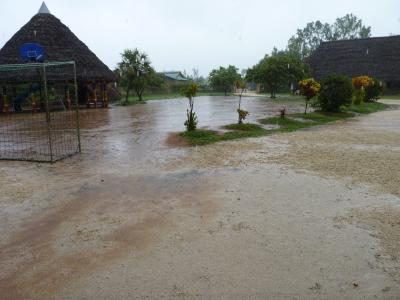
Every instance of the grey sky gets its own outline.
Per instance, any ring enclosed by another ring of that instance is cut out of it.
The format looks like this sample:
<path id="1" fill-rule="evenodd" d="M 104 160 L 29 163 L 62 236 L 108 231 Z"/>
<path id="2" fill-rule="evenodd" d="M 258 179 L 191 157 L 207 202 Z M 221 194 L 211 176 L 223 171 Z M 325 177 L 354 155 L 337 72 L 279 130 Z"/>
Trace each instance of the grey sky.
<path id="1" fill-rule="evenodd" d="M 136 47 L 148 53 L 155 68 L 159 71 L 184 69 L 188 72 L 197 67 L 202 75 L 207 75 L 210 70 L 221 65 L 233 64 L 242 69 L 253 65 L 274 47 L 284 48 L 290 36 L 294 34 L 297 28 L 304 27 L 307 22 L 319 19 L 324 22 L 333 22 L 336 18 L 351 12 L 363 20 L 364 24 L 372 26 L 372 36 L 383 36 L 391 34 L 400 34 L 400 0 L 369 1 L 365 0 L 340 0 L 333 1 L 311 0 L 298 1 L 292 0 L 271 1 L 267 0 L 165 0 L 85 0 L 77 1 L 47 0 L 46 3 L 52 14 L 59 18 L 111 68 L 115 68 L 123 49 Z M 38 11 L 42 0 L 0 0 L 0 47 Z"/>

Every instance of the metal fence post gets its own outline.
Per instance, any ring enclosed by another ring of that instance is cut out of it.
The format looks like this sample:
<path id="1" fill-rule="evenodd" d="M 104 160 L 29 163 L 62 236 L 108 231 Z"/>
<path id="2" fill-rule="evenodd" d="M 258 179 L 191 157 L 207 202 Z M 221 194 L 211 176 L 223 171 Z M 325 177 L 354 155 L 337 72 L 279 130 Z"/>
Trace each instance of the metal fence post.
<path id="1" fill-rule="evenodd" d="M 48 131 L 49 146 L 50 154 L 50 159 L 52 163 L 53 161 L 52 140 L 51 135 L 51 123 L 48 99 L 47 81 L 46 72 L 46 65 L 44 64 L 42 64 L 43 68 L 43 77 L 44 89 L 44 93 L 46 109 L 46 119 Z"/>
<path id="2" fill-rule="evenodd" d="M 80 129 L 80 117 L 79 112 L 78 93 L 77 77 L 76 68 L 76 64 L 74 61 L 73 65 L 74 69 L 74 80 L 75 96 L 76 114 L 77 127 L 77 131 L 78 145 L 79 153 L 81 153 L 81 148 Z"/>

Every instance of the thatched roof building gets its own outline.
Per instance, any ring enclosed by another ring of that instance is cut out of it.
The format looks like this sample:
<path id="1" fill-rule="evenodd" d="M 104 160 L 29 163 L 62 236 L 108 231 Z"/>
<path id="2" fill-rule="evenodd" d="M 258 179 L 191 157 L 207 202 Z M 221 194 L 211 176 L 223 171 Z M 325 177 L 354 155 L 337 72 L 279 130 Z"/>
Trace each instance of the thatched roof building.
<path id="1" fill-rule="evenodd" d="M 44 3 L 38 13 L 9 40 L 0 51 L 0 64 L 21 64 L 25 62 L 20 54 L 21 46 L 27 43 L 35 43 L 40 45 L 44 48 L 45 54 L 45 61 L 54 62 L 71 61 L 75 61 L 77 70 L 77 78 L 80 83 L 95 82 L 115 82 L 115 77 L 113 73 L 90 49 L 73 34 L 69 28 L 62 23 L 59 19 L 52 15 Z"/>
<path id="2" fill-rule="evenodd" d="M 327 42 L 323 42 L 307 61 L 311 68 L 313 77 L 319 80 L 331 74 L 335 74 L 346 75 L 350 77 L 354 77 L 362 75 L 368 75 L 386 82 L 390 86 L 400 86 L 400 36 L 390 36 L 386 37 L 382 37 L 359 39 Z"/>

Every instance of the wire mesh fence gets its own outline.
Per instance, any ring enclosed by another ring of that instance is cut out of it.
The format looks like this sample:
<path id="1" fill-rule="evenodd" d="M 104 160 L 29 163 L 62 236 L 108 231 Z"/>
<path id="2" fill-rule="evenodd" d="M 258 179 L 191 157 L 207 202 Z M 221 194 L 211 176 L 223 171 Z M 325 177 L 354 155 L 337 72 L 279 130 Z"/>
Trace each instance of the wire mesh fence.
<path id="1" fill-rule="evenodd" d="M 80 152 L 79 115 L 77 93 L 76 71 L 74 62 L 59 62 L 55 63 L 40 63 L 16 65 L 0 65 L 0 160 L 18 160 L 52 162 L 56 161 Z"/>

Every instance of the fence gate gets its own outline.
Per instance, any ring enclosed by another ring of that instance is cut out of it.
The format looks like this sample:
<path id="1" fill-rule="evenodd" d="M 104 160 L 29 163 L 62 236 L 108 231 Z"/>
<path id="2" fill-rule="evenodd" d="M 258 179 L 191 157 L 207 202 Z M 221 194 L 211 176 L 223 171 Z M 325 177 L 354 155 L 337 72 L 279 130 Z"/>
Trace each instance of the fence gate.
<path id="1" fill-rule="evenodd" d="M 79 125 L 79 116 L 75 62 L 55 62 L 51 63 L 38 63 L 14 65 L 0 65 L 0 160 L 18 160 L 52 162 L 68 157 L 81 151 Z"/>

